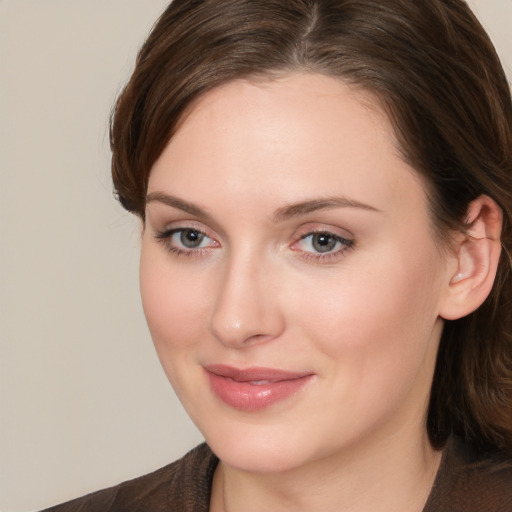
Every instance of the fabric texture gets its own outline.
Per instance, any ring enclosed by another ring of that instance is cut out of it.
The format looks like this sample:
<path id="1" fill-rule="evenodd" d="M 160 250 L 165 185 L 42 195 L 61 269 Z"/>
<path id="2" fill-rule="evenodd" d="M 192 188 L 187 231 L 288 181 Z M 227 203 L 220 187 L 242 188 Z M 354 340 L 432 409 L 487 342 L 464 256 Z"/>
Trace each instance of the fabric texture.
<path id="1" fill-rule="evenodd" d="M 147 475 L 48 509 L 44 512 L 208 512 L 213 475 L 219 461 L 206 444 L 201 444 L 178 461 Z M 452 439 L 445 448 L 438 473 L 423 512 L 512 512 L 512 468 L 506 468 L 496 460 L 492 463 L 484 461 L 456 439 Z"/>
<path id="2" fill-rule="evenodd" d="M 213 476 L 218 460 L 205 443 L 201 444 L 179 460 L 156 471 L 135 479 L 123 483 L 114 487 L 99 491 L 46 510 L 45 512 L 208 512 Z"/>
<path id="3" fill-rule="evenodd" d="M 449 442 L 444 451 L 442 461 L 432 489 L 423 512 L 512 512 L 512 470 L 509 460 L 508 468 L 503 461 L 482 458 L 463 444 L 459 439 L 453 438 Z"/>

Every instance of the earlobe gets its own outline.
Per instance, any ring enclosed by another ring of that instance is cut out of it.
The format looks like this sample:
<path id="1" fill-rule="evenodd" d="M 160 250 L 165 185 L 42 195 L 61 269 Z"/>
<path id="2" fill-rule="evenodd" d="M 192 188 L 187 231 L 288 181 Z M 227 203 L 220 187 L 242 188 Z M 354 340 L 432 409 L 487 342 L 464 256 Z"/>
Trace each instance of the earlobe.
<path id="1" fill-rule="evenodd" d="M 447 320 L 453 320 L 464 317 L 478 308 L 485 300 L 491 291 L 496 275 L 501 249 L 500 239 L 502 224 L 502 211 L 495 201 L 483 194 L 469 204 L 466 221 L 469 228 L 459 236 L 454 251 L 456 262 L 456 269 L 449 277 L 449 282 L 440 309 L 440 316 Z"/>

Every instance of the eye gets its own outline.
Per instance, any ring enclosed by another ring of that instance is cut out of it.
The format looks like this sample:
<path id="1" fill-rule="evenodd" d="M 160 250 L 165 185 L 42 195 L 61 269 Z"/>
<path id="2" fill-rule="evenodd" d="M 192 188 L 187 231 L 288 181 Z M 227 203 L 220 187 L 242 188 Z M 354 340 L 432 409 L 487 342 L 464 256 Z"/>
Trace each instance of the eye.
<path id="1" fill-rule="evenodd" d="M 336 237 L 329 233 L 315 233 L 310 235 L 309 235 L 302 240 L 308 240 L 308 241 L 313 249 L 317 252 L 322 253 L 330 252 L 335 249 L 340 242 Z"/>
<path id="2" fill-rule="evenodd" d="M 164 231 L 156 234 L 156 239 L 162 242 L 169 251 L 181 255 L 200 255 L 205 250 L 217 247 L 218 243 L 203 232 L 194 228 L 185 228 L 181 227 Z"/>
<path id="3" fill-rule="evenodd" d="M 178 238 L 180 243 L 186 248 L 191 249 L 199 248 L 203 242 L 205 238 L 205 234 L 197 230 L 193 229 L 185 229 L 174 233 L 171 239 Z"/>
<path id="4" fill-rule="evenodd" d="M 326 231 L 320 231 L 318 232 L 308 233 L 302 236 L 299 241 L 294 244 L 292 248 L 301 252 L 308 256 L 318 259 L 335 256 L 354 246 L 354 242 L 336 234 Z"/>

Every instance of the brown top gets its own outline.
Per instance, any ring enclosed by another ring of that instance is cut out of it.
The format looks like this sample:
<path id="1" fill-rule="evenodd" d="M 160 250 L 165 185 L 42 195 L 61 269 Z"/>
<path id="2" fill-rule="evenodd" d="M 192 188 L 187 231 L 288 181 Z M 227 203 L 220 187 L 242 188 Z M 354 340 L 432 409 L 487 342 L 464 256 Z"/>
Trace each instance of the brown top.
<path id="1" fill-rule="evenodd" d="M 510 462 L 507 469 L 504 462 L 484 460 L 465 446 L 460 440 L 453 438 L 446 446 L 438 473 L 423 512 L 512 512 L 512 468 Z"/>
<path id="2" fill-rule="evenodd" d="M 210 495 L 213 476 L 218 460 L 205 443 L 197 447 L 178 461 L 147 475 L 51 508 L 44 512 L 208 512 Z M 452 439 L 446 446 L 438 473 L 432 490 L 423 512 L 512 512 L 512 468 L 505 469 L 495 464 L 484 463 L 460 442 Z"/>

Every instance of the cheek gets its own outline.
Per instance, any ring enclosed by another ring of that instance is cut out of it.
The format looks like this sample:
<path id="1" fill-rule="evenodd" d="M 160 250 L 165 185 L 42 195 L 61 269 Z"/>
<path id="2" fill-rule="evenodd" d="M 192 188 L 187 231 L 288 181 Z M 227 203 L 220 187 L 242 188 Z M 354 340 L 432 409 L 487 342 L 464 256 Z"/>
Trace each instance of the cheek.
<path id="1" fill-rule="evenodd" d="M 200 333 L 204 326 L 204 318 L 206 314 L 207 283 L 205 283 L 204 277 L 192 275 L 179 270 L 179 266 L 171 266 L 164 255 L 143 247 L 140 265 L 140 285 L 142 302 L 145 315 L 155 347 L 164 367 L 172 363 L 168 356 L 184 351 L 196 343 L 201 337 Z"/>
<path id="2" fill-rule="evenodd" d="M 418 371 L 435 336 L 434 329 L 437 322 L 436 299 L 438 291 L 435 258 L 430 252 L 425 255 L 415 254 L 406 259 L 396 250 L 381 251 L 374 261 L 363 261 L 360 268 L 348 266 L 318 286 L 310 286 L 311 293 L 298 299 L 296 316 L 302 319 L 302 325 L 309 339 L 315 339 L 317 347 L 335 363 L 346 362 L 353 379 L 371 378 L 368 382 L 381 382 L 398 378 L 396 369 L 400 369 L 403 375 Z"/>

